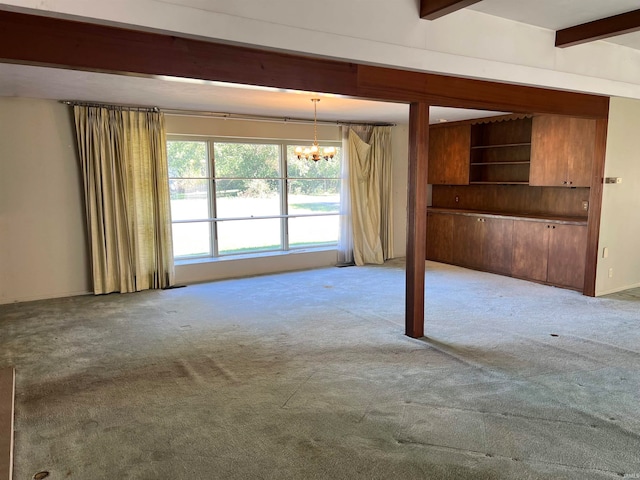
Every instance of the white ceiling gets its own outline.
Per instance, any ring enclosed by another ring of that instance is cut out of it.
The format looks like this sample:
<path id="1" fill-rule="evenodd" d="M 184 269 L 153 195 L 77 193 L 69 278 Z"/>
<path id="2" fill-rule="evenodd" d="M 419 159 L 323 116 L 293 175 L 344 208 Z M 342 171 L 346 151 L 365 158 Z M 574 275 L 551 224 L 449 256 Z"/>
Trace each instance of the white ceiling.
<path id="1" fill-rule="evenodd" d="M 558 30 L 631 11 L 640 8 L 640 0 L 487 0 L 483 0 L 468 8 L 477 11 L 515 21 L 554 30 Z M 640 31 L 607 39 L 607 41 L 640 50 Z"/>
<path id="2" fill-rule="evenodd" d="M 407 123 L 408 119 L 408 105 L 358 100 L 338 96 L 241 86 L 201 81 L 187 81 L 174 78 L 147 78 L 0 63 L 0 96 L 13 96 L 148 106 L 157 106 L 163 109 L 185 110 L 312 119 L 313 109 L 310 98 L 321 97 L 318 107 L 318 119 L 330 121 Z M 484 0 L 468 8 L 479 12 L 541 27 L 556 30 L 640 8 L 640 0 Z M 445 120 L 452 121 L 503 114 L 503 113 L 431 107 L 431 122 Z M 612 38 L 608 41 L 640 50 L 640 32 Z"/>
<path id="3" fill-rule="evenodd" d="M 326 121 L 408 123 L 409 105 L 359 100 L 334 95 L 234 85 L 213 82 L 163 77 L 148 78 L 0 63 L 0 96 L 41 98 L 59 100 L 69 100 L 143 106 L 157 106 L 163 109 L 171 109 L 308 119 L 313 118 L 313 105 L 310 100 L 315 97 L 321 98 L 318 107 L 318 119 Z M 431 111 L 432 122 L 437 122 L 441 119 L 452 121 L 503 114 L 498 112 L 433 107 Z"/>

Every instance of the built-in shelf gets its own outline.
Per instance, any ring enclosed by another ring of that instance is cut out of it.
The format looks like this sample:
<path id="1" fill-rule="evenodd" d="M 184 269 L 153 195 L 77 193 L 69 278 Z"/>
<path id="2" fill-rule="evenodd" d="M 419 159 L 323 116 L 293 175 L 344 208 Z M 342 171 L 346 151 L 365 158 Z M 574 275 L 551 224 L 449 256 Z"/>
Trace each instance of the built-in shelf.
<path id="1" fill-rule="evenodd" d="M 506 144 L 484 145 L 479 145 L 471 146 L 471 150 L 480 149 L 502 148 L 509 147 L 514 147 L 531 146 L 531 142 L 523 142 L 521 143 L 510 143 Z"/>

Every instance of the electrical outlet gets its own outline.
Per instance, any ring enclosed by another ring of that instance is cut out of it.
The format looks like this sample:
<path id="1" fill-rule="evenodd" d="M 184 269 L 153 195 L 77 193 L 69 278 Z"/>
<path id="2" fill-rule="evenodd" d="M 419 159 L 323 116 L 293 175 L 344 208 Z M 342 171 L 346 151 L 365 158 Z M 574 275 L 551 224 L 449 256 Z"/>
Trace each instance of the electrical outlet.
<path id="1" fill-rule="evenodd" d="M 589 206 L 589 202 L 587 201 L 582 201 L 582 209 L 586 211 L 587 211 Z"/>
<path id="2" fill-rule="evenodd" d="M 459 197 L 457 194 L 455 197 L 455 203 L 459 203 Z"/>
<path id="3" fill-rule="evenodd" d="M 609 278 L 613 278 L 613 268 L 609 268 L 608 272 L 608 276 Z"/>

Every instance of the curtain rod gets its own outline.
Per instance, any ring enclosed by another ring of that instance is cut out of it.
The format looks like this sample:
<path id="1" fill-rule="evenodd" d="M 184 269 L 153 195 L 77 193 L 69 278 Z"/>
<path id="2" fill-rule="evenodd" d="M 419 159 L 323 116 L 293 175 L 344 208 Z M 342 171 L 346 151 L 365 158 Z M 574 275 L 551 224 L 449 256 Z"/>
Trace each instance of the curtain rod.
<path id="1" fill-rule="evenodd" d="M 117 105 L 78 101 L 63 100 L 59 102 L 71 106 L 79 106 L 98 107 L 111 109 L 132 110 L 156 112 L 161 112 L 168 115 L 181 116 L 192 116 L 197 117 L 264 122 L 285 123 L 313 124 L 315 120 L 290 117 L 278 117 L 258 115 L 238 114 L 223 112 L 215 112 L 173 109 L 162 109 L 158 107 L 150 107 L 130 105 Z M 318 120 L 316 124 L 323 125 L 350 126 L 358 125 L 367 126 L 397 126 L 393 123 L 357 122 L 333 121 L 326 121 Z"/>
<path id="2" fill-rule="evenodd" d="M 212 112 L 172 109 L 160 109 L 164 114 L 179 116 L 189 116 L 209 118 L 215 118 L 235 120 L 256 121 L 282 123 L 290 123 L 313 124 L 315 120 L 299 118 L 291 117 L 278 117 L 258 115 L 238 114 L 223 112 Z M 352 122 L 336 121 L 326 121 L 318 120 L 316 124 L 323 125 L 352 126 L 353 125 L 379 126 L 396 126 L 395 123 Z"/>
<path id="3" fill-rule="evenodd" d="M 94 107 L 110 109 L 117 110 L 130 110 L 134 111 L 155 112 L 160 112 L 160 109 L 157 107 L 139 106 L 131 105 L 109 104 L 88 102 L 79 101 L 61 100 L 60 103 L 72 106 L 77 106 Z"/>

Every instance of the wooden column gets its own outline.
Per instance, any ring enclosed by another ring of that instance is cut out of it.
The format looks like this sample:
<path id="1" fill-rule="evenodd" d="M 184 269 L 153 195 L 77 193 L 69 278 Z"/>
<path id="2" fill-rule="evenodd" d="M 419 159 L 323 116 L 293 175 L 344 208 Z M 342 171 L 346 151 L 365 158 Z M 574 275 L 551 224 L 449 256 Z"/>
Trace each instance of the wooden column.
<path id="1" fill-rule="evenodd" d="M 406 289 L 405 334 L 410 337 L 417 338 L 424 336 L 424 293 L 425 281 L 427 186 L 428 146 L 429 124 L 429 105 L 425 103 L 412 103 L 410 107 L 409 134 L 408 202 L 406 272 Z"/>
<path id="2" fill-rule="evenodd" d="M 589 296 L 595 296 L 596 282 L 597 264 L 599 256 L 599 237 L 601 217 L 606 148 L 608 120 L 604 119 L 598 119 L 596 123 L 596 128 L 595 151 L 592 170 L 589 204 L 586 262 L 583 294 Z"/>

